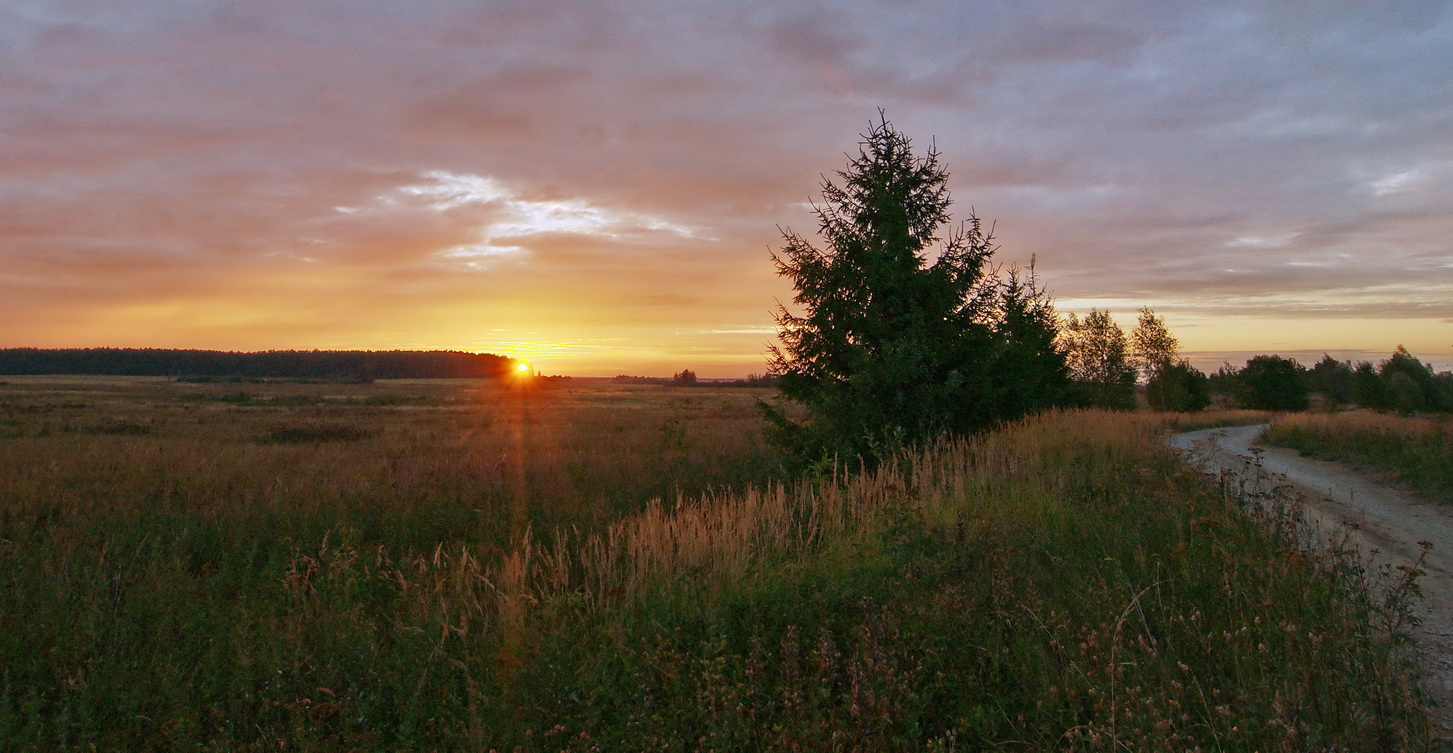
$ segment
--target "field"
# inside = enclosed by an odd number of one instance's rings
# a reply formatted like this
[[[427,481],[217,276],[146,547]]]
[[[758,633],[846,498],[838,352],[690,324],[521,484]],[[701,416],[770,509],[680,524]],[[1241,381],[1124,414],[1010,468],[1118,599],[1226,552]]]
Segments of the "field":
[[[1431,740],[1405,635],[1414,572],[1369,595],[1357,556],[1299,549],[1294,514],[1274,498],[1249,506],[1232,489],[1189,471],[1162,446],[1166,418],[1089,412],[1047,415],[968,442],[944,444],[869,476],[781,486],[748,390],[560,383],[529,391],[466,381],[363,384],[187,384],[161,380],[7,379],[0,399],[0,739],[16,750],[950,750],[1427,749]]]
[[[1268,443],[1295,449],[1307,456],[1348,463],[1361,469],[1386,476],[1403,483],[1426,499],[1453,504],[1453,425],[1444,417],[1407,417],[1361,411],[1334,414],[1314,413],[1282,416],[1273,422],[1264,439]]]
[[[365,539],[412,550],[460,540],[503,547],[529,529],[547,534],[559,528],[593,528],[642,507],[647,500],[764,483],[777,471],[773,456],[762,448],[755,391],[554,383],[530,389],[470,380],[402,380],[372,384],[187,383],[141,378],[7,378],[0,388],[0,490],[13,512],[98,529],[110,528],[113,521],[183,515],[233,535],[232,521],[248,526],[267,519],[271,535],[314,541],[331,529],[354,529]]]

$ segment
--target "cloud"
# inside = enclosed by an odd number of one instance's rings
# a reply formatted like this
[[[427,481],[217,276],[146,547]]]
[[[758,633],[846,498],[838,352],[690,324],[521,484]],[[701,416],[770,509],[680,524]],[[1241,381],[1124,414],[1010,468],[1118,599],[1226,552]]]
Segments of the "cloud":
[[[615,238],[665,232],[680,238],[695,238],[693,229],[664,218],[631,211],[614,210],[575,198],[524,197],[494,178],[441,171],[430,171],[423,174],[424,182],[400,187],[397,193],[422,199],[431,207],[441,212],[466,208],[484,208],[494,214],[481,229],[482,243],[477,245],[490,246],[496,238],[518,238],[544,234],[558,233]],[[383,202],[391,202],[390,197],[382,197]],[[515,249],[519,247],[505,246],[498,248]]]
[[[1240,236],[1223,244],[1228,248],[1261,249],[1273,249],[1286,247],[1300,234],[1293,232],[1280,234],[1267,236],[1257,235],[1250,235]]]
[[[1299,318],[1387,313],[1445,322],[1453,285],[1448,207],[1453,198],[1445,125],[1453,119],[1453,81],[1445,73],[1453,25],[1446,3],[1324,4],[1296,11],[1258,0],[1208,6],[1112,0],[1080,8],[1045,2],[977,6],[944,1],[656,4],[641,0],[378,4],[201,1],[166,7],[16,1],[0,10],[0,203],[0,337],[9,343],[97,345],[170,336],[211,347],[414,342],[453,337],[482,342],[453,323],[474,316],[525,328],[528,315],[552,321],[551,336],[632,353],[657,352],[679,328],[759,348],[775,298],[791,297],[766,260],[779,224],[814,229],[801,204],[817,194],[820,176],[841,167],[879,107],[922,148],[935,140],[951,172],[956,212],[997,220],[1004,261],[1038,258],[1042,278],[1065,300],[1162,300],[1191,311]]]

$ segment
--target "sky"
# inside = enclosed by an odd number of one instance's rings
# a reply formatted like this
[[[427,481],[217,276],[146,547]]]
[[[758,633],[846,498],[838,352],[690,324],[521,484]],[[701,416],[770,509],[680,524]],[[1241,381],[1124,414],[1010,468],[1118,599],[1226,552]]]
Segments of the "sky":
[[[793,293],[770,263],[784,227],[811,235],[822,178],[843,167],[879,110],[921,150],[936,144],[948,169],[957,219],[972,211],[994,226],[1003,265],[1034,261],[1060,312],[1109,308],[1128,330],[1139,306],[1153,307],[1203,369],[1258,353],[1379,360],[1400,344],[1441,370],[1453,367],[1453,9],[1448,2],[820,2],[452,1],[7,0],[0,8],[0,347],[158,347],[224,349],[465,349],[529,359],[544,374],[741,376],[763,372],[777,305]]]

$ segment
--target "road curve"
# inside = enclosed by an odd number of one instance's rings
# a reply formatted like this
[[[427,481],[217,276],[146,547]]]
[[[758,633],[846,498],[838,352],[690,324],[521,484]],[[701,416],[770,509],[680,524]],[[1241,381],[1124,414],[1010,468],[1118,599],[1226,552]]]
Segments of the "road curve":
[[[1426,574],[1420,580],[1423,596],[1416,608],[1422,624],[1415,634],[1428,665],[1427,691],[1437,704],[1433,714],[1443,739],[1453,739],[1453,508],[1424,501],[1334,463],[1302,457],[1292,449],[1256,446],[1263,470],[1271,474],[1275,481],[1288,483],[1303,496],[1307,515],[1326,535],[1339,534],[1351,524],[1351,538],[1365,551],[1375,551],[1374,562],[1393,566],[1412,565],[1421,553],[1420,541],[1433,544],[1421,565]],[[1169,445],[1185,451],[1187,459],[1236,474],[1248,474],[1254,446],[1267,425],[1262,424],[1182,433],[1169,438]]]

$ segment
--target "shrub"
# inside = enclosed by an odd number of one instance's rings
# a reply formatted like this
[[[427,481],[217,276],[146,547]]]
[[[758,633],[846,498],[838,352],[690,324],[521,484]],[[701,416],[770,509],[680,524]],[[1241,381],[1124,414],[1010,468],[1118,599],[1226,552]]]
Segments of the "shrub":
[[[1404,412],[1420,410],[1453,410],[1453,401],[1445,400],[1442,387],[1430,366],[1421,362],[1400,345],[1391,356],[1380,365],[1379,372],[1387,387],[1392,408]]]
[[[1406,373],[1398,372],[1392,374],[1386,381],[1389,407],[1403,414],[1409,414],[1426,410],[1429,406],[1423,391],[1418,383]]]
[[[1309,389],[1303,370],[1295,360],[1273,355],[1258,355],[1250,360],[1238,375],[1239,399],[1244,408],[1277,411],[1305,411],[1309,405]]]
[[[1388,408],[1388,398],[1386,386],[1371,363],[1364,361],[1358,363],[1353,372],[1352,391],[1353,399],[1360,407],[1376,410],[1382,410]]]
[[[1354,372],[1352,366],[1346,362],[1337,361],[1328,354],[1324,354],[1323,358],[1308,371],[1309,385],[1312,391],[1321,394],[1328,405],[1332,406],[1353,401]]]
[[[1210,404],[1210,382],[1207,376],[1185,360],[1159,367],[1146,386],[1146,395],[1151,407],[1158,410],[1180,412],[1193,412],[1202,410]]]

